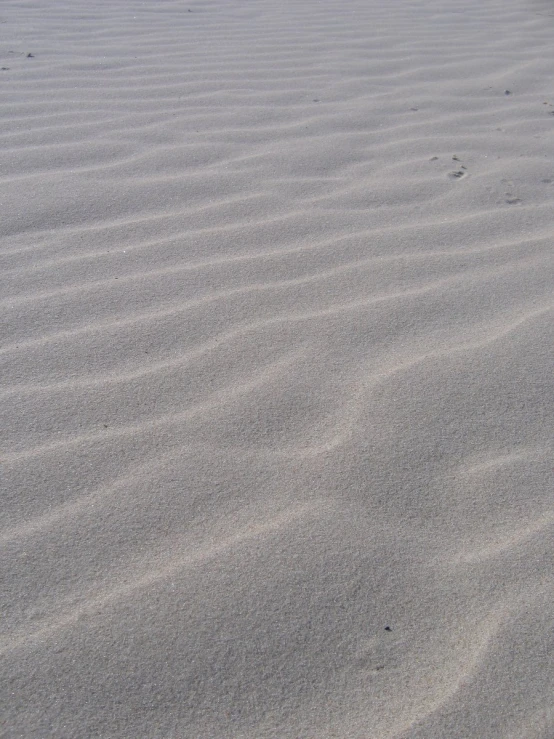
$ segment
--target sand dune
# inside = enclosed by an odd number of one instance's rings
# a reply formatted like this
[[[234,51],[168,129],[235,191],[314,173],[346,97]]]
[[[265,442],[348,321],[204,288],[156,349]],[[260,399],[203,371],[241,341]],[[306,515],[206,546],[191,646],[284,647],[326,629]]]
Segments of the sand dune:
[[[0,9],[0,194],[2,473],[2,694],[0,733],[2,737],[295,738],[549,738],[554,736],[553,358],[554,334],[554,10],[546,0],[393,0],[283,0],[117,0],[4,1]]]

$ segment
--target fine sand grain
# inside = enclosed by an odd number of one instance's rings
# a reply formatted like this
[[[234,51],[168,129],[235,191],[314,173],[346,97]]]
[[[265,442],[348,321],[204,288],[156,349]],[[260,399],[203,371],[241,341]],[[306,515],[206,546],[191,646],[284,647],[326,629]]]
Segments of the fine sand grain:
[[[0,6],[0,263],[2,451],[1,737],[48,739],[307,739],[551,739],[554,735],[554,244],[554,5],[544,0],[36,0],[3,0]]]

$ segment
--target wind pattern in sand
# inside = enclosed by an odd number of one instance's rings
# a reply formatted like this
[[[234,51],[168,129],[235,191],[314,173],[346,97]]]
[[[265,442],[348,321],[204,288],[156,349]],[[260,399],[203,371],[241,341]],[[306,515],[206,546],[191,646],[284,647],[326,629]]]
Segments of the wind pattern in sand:
[[[554,160],[554,11],[545,0],[280,0],[47,0],[4,0],[0,8],[0,194],[2,473],[2,737],[85,737],[390,739],[394,737],[541,738],[554,736],[553,534]]]

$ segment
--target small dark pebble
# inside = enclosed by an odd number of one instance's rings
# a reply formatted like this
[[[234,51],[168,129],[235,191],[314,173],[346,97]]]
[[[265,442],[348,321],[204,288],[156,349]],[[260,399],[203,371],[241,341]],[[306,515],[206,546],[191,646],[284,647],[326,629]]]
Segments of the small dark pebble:
[[[504,94],[506,95],[510,95],[513,93],[509,90],[505,90]]]
[[[431,157],[430,161],[436,161],[440,158],[438,156],[435,156]]]
[[[392,630],[390,626],[386,626],[385,628],[384,626],[384,630],[389,632],[393,631]]]
[[[27,58],[34,58],[34,54],[30,53],[28,53],[27,56]]]
[[[413,107],[409,109],[412,111],[416,112],[420,109],[416,107]]]
[[[2,67],[1,70],[3,71],[7,71],[11,68],[7,67]]]
[[[313,99],[313,102],[319,102],[319,99]]]
[[[454,161],[460,161],[460,159],[456,156],[458,155],[453,155],[452,158]]]

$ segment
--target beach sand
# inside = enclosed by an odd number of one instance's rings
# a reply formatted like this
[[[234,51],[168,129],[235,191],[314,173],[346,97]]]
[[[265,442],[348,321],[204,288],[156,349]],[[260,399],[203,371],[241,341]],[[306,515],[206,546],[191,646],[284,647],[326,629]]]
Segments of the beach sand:
[[[545,0],[132,0],[4,0],[0,9],[0,103],[2,506],[1,737],[209,739],[553,738],[554,734],[554,382],[554,6]]]

